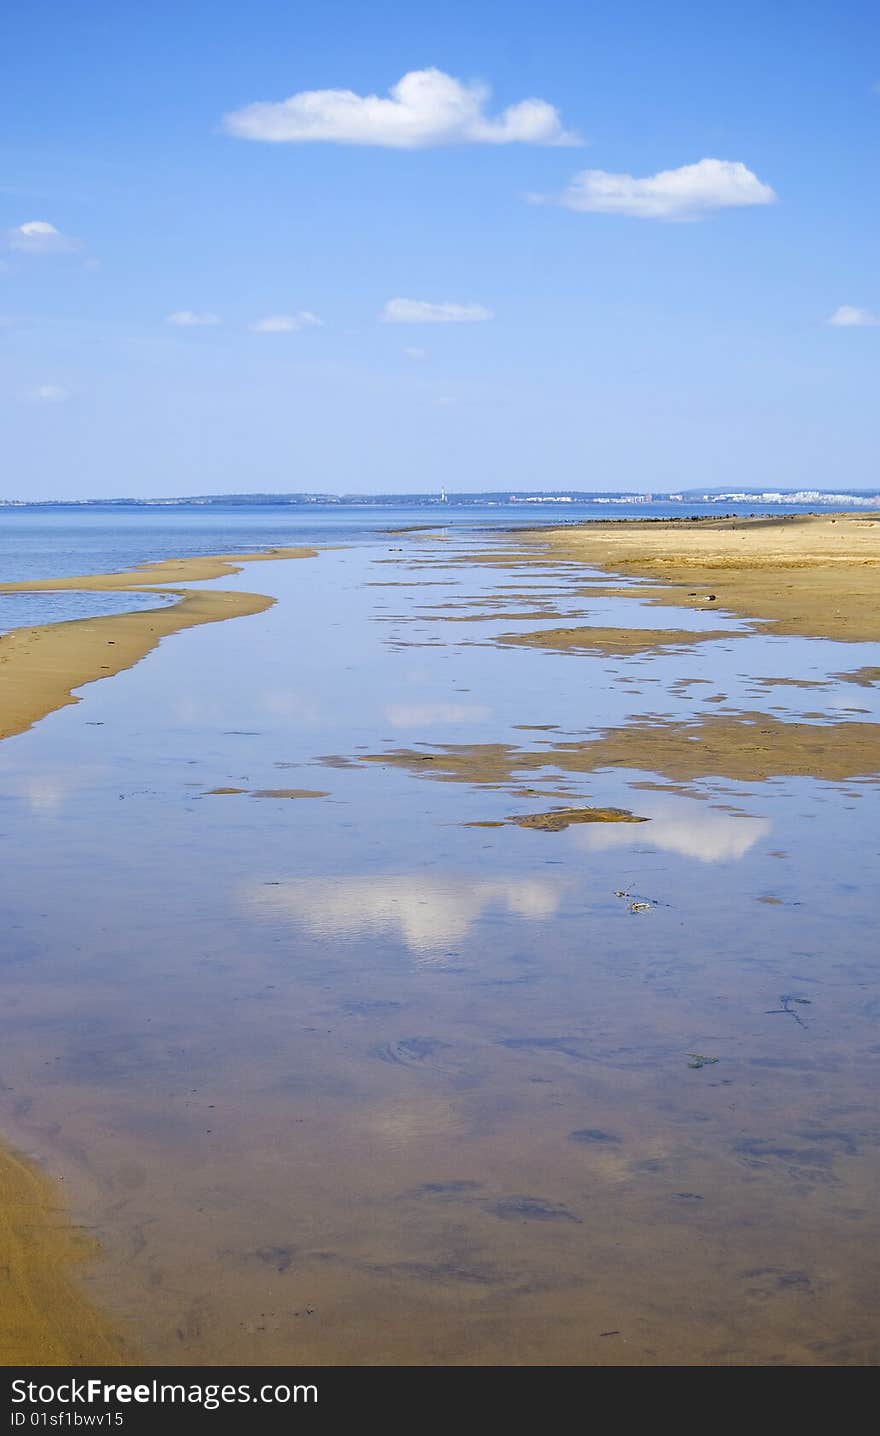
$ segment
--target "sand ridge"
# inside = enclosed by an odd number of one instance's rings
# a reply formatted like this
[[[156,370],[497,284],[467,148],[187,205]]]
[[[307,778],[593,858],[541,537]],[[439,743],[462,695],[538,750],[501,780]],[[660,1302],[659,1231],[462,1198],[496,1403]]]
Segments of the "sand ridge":
[[[196,582],[238,574],[245,564],[317,556],[318,549],[300,546],[296,547],[276,547],[261,551],[229,555],[209,555],[148,561],[127,570],[95,574],[0,583],[0,593],[73,590],[90,591],[149,590],[152,585]]]

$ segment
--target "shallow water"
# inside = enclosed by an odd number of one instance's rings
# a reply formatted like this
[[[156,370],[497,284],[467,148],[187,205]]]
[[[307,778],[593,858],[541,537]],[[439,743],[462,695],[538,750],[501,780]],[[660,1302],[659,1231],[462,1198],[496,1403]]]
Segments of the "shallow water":
[[[31,593],[0,593],[0,634],[21,627],[88,618],[100,617],[127,612],[148,610],[166,606],[173,598],[154,593],[123,592],[92,593],[72,591],[38,591]]]
[[[549,766],[489,785],[442,781],[360,758],[405,746],[507,742],[532,749],[650,717],[758,709],[815,723],[877,716],[877,690],[832,677],[877,662],[872,646],[769,637],[735,618],[626,599],[582,596],[593,576],[569,564],[491,569],[459,561],[486,538],[366,540],[309,560],[261,565],[217,584],[275,593],[280,603],[262,615],[177,634],[132,670],[82,690],[82,701],[0,746],[0,856],[4,870],[0,1106],[4,1134],[64,1178],[72,1211],[100,1236],[106,1256],[87,1283],[148,1359],[167,1362],[859,1364],[877,1361],[878,983],[875,928],[876,788],[874,780],[667,783],[661,775],[614,767],[575,776]],[[672,652],[600,658],[498,644],[499,634],[559,625],[538,608],[600,623],[727,634]],[[558,805],[622,807],[650,821],[575,826],[561,832],[470,826]],[[256,797],[279,789],[325,796]]]

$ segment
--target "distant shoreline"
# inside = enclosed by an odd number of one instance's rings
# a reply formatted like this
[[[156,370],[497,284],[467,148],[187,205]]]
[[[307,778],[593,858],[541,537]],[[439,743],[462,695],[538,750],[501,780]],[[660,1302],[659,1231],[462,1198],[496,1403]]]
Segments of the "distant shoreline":
[[[796,489],[731,490],[718,488],[667,492],[638,491],[508,490],[450,493],[377,493],[373,494],[329,493],[237,493],[158,497],[39,499],[0,498],[0,510],[46,509],[130,508],[134,509],[213,508],[378,508],[411,507],[442,510],[481,507],[504,507],[523,508],[559,505],[614,507],[709,507],[722,504],[804,510],[817,505],[826,511],[833,506],[856,509],[880,507],[880,492],[867,489],[834,490]]]

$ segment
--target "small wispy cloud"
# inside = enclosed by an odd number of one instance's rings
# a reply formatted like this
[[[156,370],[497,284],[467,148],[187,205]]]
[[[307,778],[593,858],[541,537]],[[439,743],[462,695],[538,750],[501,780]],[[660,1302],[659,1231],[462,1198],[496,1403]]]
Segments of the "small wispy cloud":
[[[255,321],[249,325],[250,332],[267,334],[288,333],[297,332],[304,329],[322,326],[323,321],[311,311],[302,310],[292,314],[271,315]]]
[[[411,360],[416,361],[424,360],[427,356],[427,350],[417,347],[408,346],[403,349],[404,356]]]
[[[470,323],[490,320],[493,316],[492,311],[480,304],[447,301],[433,302],[394,297],[386,303],[379,317],[381,322],[398,324],[443,323]]]
[[[58,403],[66,401],[72,397],[70,391],[62,386],[51,383],[46,383],[25,391],[24,397],[28,400],[39,403]]]
[[[531,203],[555,203],[576,212],[622,215],[643,219],[656,219],[669,221],[696,220],[715,210],[771,204],[777,198],[771,187],[763,183],[742,163],[705,158],[695,163],[641,178],[625,173],[612,173],[597,169],[585,170],[575,175],[564,192],[558,196],[528,195]]]
[[[50,222],[42,220],[31,220],[6,231],[6,240],[10,249],[26,254],[47,254],[69,252],[78,248],[78,242],[62,233]]]
[[[838,327],[871,327],[880,325],[880,315],[866,308],[847,305],[842,305],[837,308],[827,321],[830,325]]]
[[[331,89],[298,92],[283,101],[253,103],[224,116],[224,130],[239,138],[274,143],[320,142],[411,149],[448,145],[521,143],[539,145],[567,145],[579,142],[575,135],[564,130],[557,108],[543,99],[530,98],[511,105],[494,118],[485,113],[491,91],[479,82],[464,82],[434,67],[406,73],[384,97]]]
[[[179,310],[168,315],[165,320],[166,324],[175,327],[203,327],[216,326],[221,323],[220,317],[212,312],[198,312],[190,310]]]

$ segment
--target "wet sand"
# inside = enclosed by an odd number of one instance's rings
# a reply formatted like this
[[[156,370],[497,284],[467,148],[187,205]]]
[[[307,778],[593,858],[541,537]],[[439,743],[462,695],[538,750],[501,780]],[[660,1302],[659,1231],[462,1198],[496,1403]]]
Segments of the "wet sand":
[[[523,775],[534,775],[544,769],[572,774],[589,773],[612,768],[648,770],[677,781],[716,777],[752,782],[787,776],[802,776],[837,781],[876,774],[880,745],[880,724],[851,721],[833,724],[786,722],[762,712],[698,719],[688,724],[664,720],[632,724],[584,741],[546,743],[535,750],[500,744],[439,745],[433,752],[404,748],[356,756],[359,762],[402,767],[422,776],[470,783],[511,784]]]

